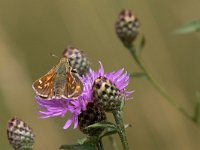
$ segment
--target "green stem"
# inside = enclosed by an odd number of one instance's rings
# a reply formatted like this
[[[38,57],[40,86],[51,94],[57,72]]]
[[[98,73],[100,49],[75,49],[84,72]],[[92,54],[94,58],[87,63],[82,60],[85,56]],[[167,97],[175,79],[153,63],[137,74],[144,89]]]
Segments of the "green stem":
[[[123,122],[123,118],[121,112],[122,111],[118,111],[116,110],[112,112],[115,120],[116,122],[116,124],[118,131],[119,136],[123,146],[124,150],[129,150],[128,142],[126,137],[124,124]]]
[[[135,60],[138,65],[144,73],[145,73],[146,77],[149,81],[160,94],[165,97],[168,102],[184,115],[184,116],[193,121],[193,116],[192,116],[185,111],[182,107],[177,104],[173,98],[169,96],[165,89],[154,79],[148,70],[140,56],[141,55],[137,55],[137,51],[133,45],[129,45],[131,46],[126,46],[126,47],[130,52],[132,56]]]
[[[110,141],[112,144],[112,146],[113,150],[118,150],[118,147],[116,142],[114,138],[110,135],[108,136]]]
[[[102,140],[99,140],[97,144],[97,149],[100,150],[104,150],[104,149],[103,145]]]

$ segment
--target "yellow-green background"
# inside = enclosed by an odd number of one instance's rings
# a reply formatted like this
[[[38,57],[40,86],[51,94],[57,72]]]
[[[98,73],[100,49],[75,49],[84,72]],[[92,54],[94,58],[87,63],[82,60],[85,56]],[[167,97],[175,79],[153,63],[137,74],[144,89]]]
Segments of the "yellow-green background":
[[[114,24],[118,14],[122,9],[127,8],[133,10],[140,20],[141,26],[141,32],[146,35],[147,43],[145,49],[142,55],[145,62],[155,77],[168,91],[171,96],[175,97],[177,103],[182,106],[192,114],[195,101],[195,92],[200,89],[200,84],[199,80],[200,74],[199,68],[200,60],[200,37],[199,33],[183,35],[176,35],[171,32],[186,22],[196,19],[200,17],[199,12],[200,2],[196,0],[185,1],[181,0],[90,0],[4,0],[0,0],[0,150],[11,150],[6,137],[6,124],[10,117],[17,116],[25,121],[33,127],[36,137],[35,150],[54,150],[64,143],[70,144],[75,143],[77,139],[84,135],[81,132],[72,128],[68,130],[63,130],[62,128],[67,118],[59,118],[39,119],[38,110],[38,106],[34,99],[34,93],[31,87],[32,82],[45,73],[54,65],[59,61],[48,54],[53,53],[60,56],[63,49],[69,46],[74,46],[84,51],[92,63],[92,68],[96,70],[99,66],[98,61],[102,62],[106,71],[110,71],[117,70],[124,67],[128,72],[137,71],[138,68],[129,53],[123,46],[115,35]],[[135,93],[133,94],[134,100],[126,103],[124,115],[125,122],[132,124],[132,128],[127,128],[127,135],[131,150],[196,150],[200,149],[200,127],[196,126],[171,106],[166,101],[147,81],[140,79],[131,79],[129,90],[135,89]],[[105,143],[105,149],[110,149],[109,143],[106,137],[103,142]],[[122,148],[119,142],[118,136],[116,136],[120,149]]]

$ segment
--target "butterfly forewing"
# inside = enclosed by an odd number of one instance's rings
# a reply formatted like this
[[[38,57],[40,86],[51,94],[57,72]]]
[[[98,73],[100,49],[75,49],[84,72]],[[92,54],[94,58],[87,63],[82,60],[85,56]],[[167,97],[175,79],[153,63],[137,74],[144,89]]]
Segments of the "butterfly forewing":
[[[49,98],[53,97],[54,93],[54,79],[56,74],[55,67],[53,67],[48,73],[34,82],[32,86],[36,93],[38,95],[44,98]]]

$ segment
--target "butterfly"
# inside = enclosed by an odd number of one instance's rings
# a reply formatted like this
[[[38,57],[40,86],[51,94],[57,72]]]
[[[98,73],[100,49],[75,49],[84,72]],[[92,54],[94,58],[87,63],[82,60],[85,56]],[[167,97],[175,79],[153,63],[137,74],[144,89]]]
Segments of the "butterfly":
[[[83,89],[83,83],[80,77],[76,71],[72,69],[72,68],[67,57],[63,57],[59,60],[61,61],[55,66],[46,74],[34,82],[32,86],[37,95],[44,99],[49,100],[53,99],[70,98],[74,99],[78,97],[82,93]]]

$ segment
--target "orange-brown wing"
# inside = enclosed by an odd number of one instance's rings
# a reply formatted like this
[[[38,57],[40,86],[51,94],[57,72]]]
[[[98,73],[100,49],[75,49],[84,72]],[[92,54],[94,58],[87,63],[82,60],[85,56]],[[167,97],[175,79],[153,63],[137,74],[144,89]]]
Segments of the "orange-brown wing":
[[[68,71],[67,76],[67,80],[65,88],[64,93],[63,92],[64,97],[71,98],[76,98],[81,95],[81,94],[83,90],[83,84],[78,74],[76,73],[71,72],[70,74]]]
[[[53,67],[49,72],[37,80],[33,83],[32,87],[36,93],[38,95],[46,99],[51,98],[53,97],[54,93],[54,78],[56,74],[55,67]]]

